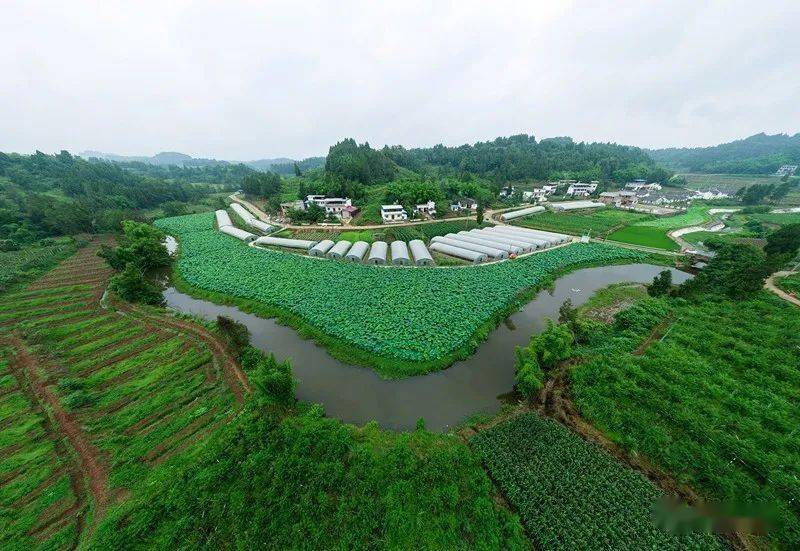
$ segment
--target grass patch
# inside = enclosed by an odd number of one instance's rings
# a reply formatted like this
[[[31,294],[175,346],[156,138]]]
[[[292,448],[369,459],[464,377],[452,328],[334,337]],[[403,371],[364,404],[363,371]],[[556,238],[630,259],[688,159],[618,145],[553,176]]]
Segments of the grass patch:
[[[679,245],[667,236],[663,228],[637,225],[623,228],[614,232],[607,236],[609,240],[655,248],[662,249],[669,251],[676,251],[680,249]]]

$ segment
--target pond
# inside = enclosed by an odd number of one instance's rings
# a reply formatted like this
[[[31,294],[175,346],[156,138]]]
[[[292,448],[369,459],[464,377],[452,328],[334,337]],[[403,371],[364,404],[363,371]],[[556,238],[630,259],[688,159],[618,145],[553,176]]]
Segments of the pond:
[[[665,267],[645,264],[632,264],[581,269],[560,278],[551,290],[543,290],[534,299],[496,328],[472,356],[454,364],[448,369],[424,375],[398,380],[384,380],[370,369],[346,364],[330,356],[324,348],[300,337],[295,330],[274,321],[243,312],[235,307],[219,305],[184,294],[171,287],[163,293],[167,305],[175,310],[213,321],[219,315],[227,316],[246,325],[250,332],[252,345],[266,352],[273,353],[279,360],[290,359],[294,375],[298,380],[297,397],[304,401],[322,404],[327,415],[358,426],[375,419],[381,427],[399,430],[413,428],[419,418],[424,418],[427,429],[435,431],[446,431],[475,412],[495,413],[502,404],[500,397],[513,389],[514,379],[515,347],[527,345],[531,335],[545,328],[547,319],[557,318],[560,305],[569,297],[576,306],[581,305],[597,291],[611,284],[622,282],[649,282]],[[673,283],[681,283],[692,276],[673,269]]]

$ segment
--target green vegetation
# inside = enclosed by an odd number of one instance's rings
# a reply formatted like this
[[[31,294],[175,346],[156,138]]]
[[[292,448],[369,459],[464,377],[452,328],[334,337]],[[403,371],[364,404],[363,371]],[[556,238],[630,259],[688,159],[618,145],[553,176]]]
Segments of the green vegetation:
[[[85,244],[85,240],[72,238],[48,239],[39,242],[20,246],[14,243],[13,250],[0,250],[0,292],[6,291],[38,277],[75,251],[79,247]]]
[[[780,182],[780,178],[776,176],[764,175],[719,174],[687,173],[680,175],[686,179],[686,186],[690,189],[705,191],[706,190],[716,189],[732,194],[742,187],[757,184],[775,184]]]
[[[160,220],[157,224],[164,231],[177,237],[181,243],[178,272],[183,281],[197,290],[214,293],[214,300],[244,299],[248,304],[237,303],[262,315],[276,316],[322,342],[334,353],[349,360],[372,365],[383,375],[395,377],[421,373],[443,367],[470,353],[518,302],[548,283],[558,274],[586,265],[644,261],[646,256],[637,252],[599,244],[575,244],[512,261],[462,269],[391,269],[344,263],[321,263],[304,257],[248,247],[213,229],[213,213]]]
[[[703,173],[754,174],[772,174],[783,164],[800,164],[800,133],[793,135],[780,134],[770,135],[760,133],[744,139],[711,147],[693,148],[672,148],[649,151],[650,155],[657,161],[671,168]]]
[[[671,251],[676,251],[680,249],[679,245],[667,236],[664,228],[655,227],[644,225],[633,225],[621,229],[614,232],[607,236],[609,240],[655,248]]]
[[[615,230],[636,223],[652,219],[651,215],[613,208],[603,208],[583,211],[553,212],[549,211],[523,219],[517,225],[530,228],[566,233],[576,235],[583,235],[591,232],[593,237],[606,235]]]
[[[701,203],[694,203],[688,207],[687,212],[673,216],[656,218],[646,221],[638,223],[637,225],[657,228],[665,230],[670,230],[702,224],[712,220],[712,216],[708,214],[709,206]]]
[[[786,276],[774,279],[776,286],[785,291],[796,295],[800,295],[800,275],[796,274]]]
[[[621,465],[603,451],[582,439],[554,421],[542,418],[533,412],[515,417],[478,434],[469,441],[520,516],[537,547],[543,549],[588,549],[600,547],[614,549],[716,549],[721,547],[713,536],[698,534],[676,536],[654,526],[653,505],[661,496],[661,492],[641,474]]]
[[[776,504],[780,520],[771,538],[786,548],[796,548],[800,541],[800,521],[794,503],[796,496],[796,466],[799,460],[800,440],[794,421],[800,413],[800,407],[794,398],[800,391],[797,350],[800,346],[800,311],[765,292],[758,292],[751,298],[737,302],[704,294],[692,301],[680,299],[647,299],[618,315],[614,325],[599,327],[576,355],[584,360],[571,373],[574,399],[582,414],[616,442],[632,452],[650,457],[681,480],[712,498],[745,503]]]
[[[166,205],[189,205],[218,192],[218,186],[170,181],[141,175],[109,162],[90,162],[63,151],[56,155],[47,155],[40,152],[30,155],[0,153],[0,239],[8,239],[20,244],[33,242],[44,237],[118,230],[121,220],[135,218],[146,218],[148,211],[162,209]]]
[[[361,429],[323,418],[319,407],[301,407],[297,414],[252,403],[200,453],[156,474],[141,494],[113,512],[98,530],[93,549],[124,548],[130,541],[147,548],[173,547],[176,541],[189,548],[310,548],[364,549],[379,548],[414,549],[523,549],[529,547],[517,519],[491,502],[489,481],[470,450],[455,437],[430,434],[424,430],[398,434],[381,431],[371,424]]]

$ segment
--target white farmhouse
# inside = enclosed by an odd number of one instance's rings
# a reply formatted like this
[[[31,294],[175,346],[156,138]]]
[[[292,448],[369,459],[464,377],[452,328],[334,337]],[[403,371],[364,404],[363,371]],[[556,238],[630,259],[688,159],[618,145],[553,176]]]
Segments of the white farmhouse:
[[[413,211],[414,215],[419,214],[431,216],[436,216],[436,206],[434,201],[430,200],[427,203],[417,204]]]
[[[401,205],[395,204],[391,205],[381,205],[381,216],[384,223],[395,223],[404,221],[408,219],[408,215]]]
[[[595,192],[599,184],[597,181],[593,181],[589,183],[581,182],[577,182],[570,184],[567,190],[566,194],[573,196],[587,196]]]
[[[477,212],[477,201],[471,198],[462,198],[450,204],[450,211],[456,212],[466,210],[473,212]]]

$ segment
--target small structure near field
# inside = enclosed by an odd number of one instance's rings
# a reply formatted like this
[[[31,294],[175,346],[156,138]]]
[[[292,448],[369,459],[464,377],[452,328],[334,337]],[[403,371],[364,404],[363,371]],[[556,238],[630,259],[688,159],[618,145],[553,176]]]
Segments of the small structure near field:
[[[468,260],[476,264],[483,262],[487,259],[486,254],[450,245],[440,242],[436,242],[431,245],[430,249],[444,254],[465,260]]]
[[[317,257],[324,257],[328,252],[334,245],[334,241],[330,240],[323,240],[313,247],[309,249],[309,255]]]
[[[501,220],[509,220],[532,215],[539,214],[545,212],[545,207],[541,206],[534,206],[515,211],[507,212],[501,214]]]
[[[420,266],[426,266],[433,265],[434,262],[432,257],[422,240],[416,239],[409,242],[408,244],[414,259],[415,265]]]
[[[587,201],[577,201],[555,202],[550,202],[550,207],[554,210],[561,211],[582,209],[597,208],[605,206],[604,203],[586,200]]]
[[[404,241],[396,240],[391,243],[390,248],[391,248],[392,264],[397,265],[406,265],[410,264],[410,258],[407,244]]]
[[[380,265],[386,264],[387,258],[388,244],[384,241],[375,241],[372,245],[367,260],[367,264]]]
[[[256,245],[277,246],[286,248],[290,248],[308,250],[317,245],[317,241],[295,239],[289,238],[283,238],[268,236],[262,236],[255,239],[254,244]]]
[[[347,252],[351,246],[351,242],[346,240],[340,240],[328,251],[327,256],[328,258],[337,259],[342,259]]]
[[[369,248],[369,244],[364,241],[356,241],[352,246],[345,256],[345,260],[352,262],[361,262],[364,256]]]

